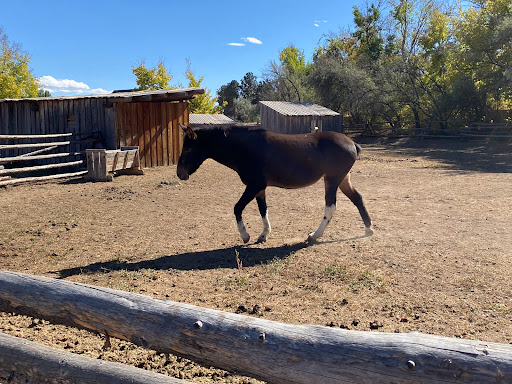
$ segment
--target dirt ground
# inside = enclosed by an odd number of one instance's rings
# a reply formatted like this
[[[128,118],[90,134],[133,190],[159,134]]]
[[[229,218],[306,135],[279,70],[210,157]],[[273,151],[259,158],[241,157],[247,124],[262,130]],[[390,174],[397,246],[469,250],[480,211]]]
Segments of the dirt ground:
[[[240,241],[231,209],[244,189],[235,172],[209,160],[185,183],[177,180],[175,166],[146,170],[143,176],[119,176],[110,183],[92,183],[79,180],[0,188],[0,268],[135,292],[162,299],[178,301],[233,312],[246,307],[249,316],[297,324],[313,324],[376,332],[418,332],[512,344],[512,235],[512,144],[498,142],[421,140],[402,139],[360,142],[364,151],[352,170],[352,182],[363,196],[374,223],[375,235],[365,238],[364,226],[355,207],[339,192],[338,209],[323,238],[316,244],[307,246],[303,241],[318,225],[323,215],[323,181],[301,190],[267,189],[267,196],[272,232],[266,244],[254,244],[263,226],[254,201],[246,209],[244,218],[252,240],[246,247]],[[200,365],[181,358],[148,351],[121,340],[112,340],[112,347],[104,352],[102,335],[57,325],[41,320],[0,311],[0,331],[88,356],[126,363],[200,383],[254,383],[258,381]],[[238,269],[235,254],[239,254],[243,266]]]

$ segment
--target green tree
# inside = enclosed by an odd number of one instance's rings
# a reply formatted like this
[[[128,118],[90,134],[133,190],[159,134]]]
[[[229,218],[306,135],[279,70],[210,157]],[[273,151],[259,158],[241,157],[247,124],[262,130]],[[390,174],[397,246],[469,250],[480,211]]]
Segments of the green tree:
[[[460,9],[455,28],[455,32],[459,48],[457,59],[460,64],[459,70],[463,71],[467,76],[474,79],[476,87],[486,94],[490,109],[498,111],[512,108],[512,5],[509,0],[480,0],[474,2],[476,6],[465,9]]]
[[[217,97],[212,97],[210,94],[210,90],[204,87],[205,91],[204,94],[196,95],[194,99],[188,101],[190,108],[190,113],[205,114],[215,114],[222,113],[223,109],[227,103],[226,101],[221,105],[219,105]],[[201,84],[203,80],[203,76],[197,79],[191,69],[191,65],[190,60],[187,59],[187,67],[185,75],[189,82],[188,87],[202,87]]]
[[[319,102],[323,105],[333,110],[341,113],[350,115],[354,123],[364,123],[372,120],[379,107],[379,103],[376,99],[379,93],[374,81],[368,72],[357,66],[356,62],[350,58],[345,58],[340,55],[329,55],[316,55],[309,76],[309,82],[316,92]]]
[[[221,86],[221,87],[217,92],[219,105],[225,105],[224,112],[226,115],[235,118],[236,113],[235,112],[235,102],[239,99],[240,93],[240,86],[237,80],[233,80],[229,83]]]
[[[159,62],[156,67],[151,68],[147,68],[144,60],[141,60],[136,67],[132,67],[132,73],[136,76],[137,90],[152,90],[169,89],[171,88],[169,84],[172,78],[162,61]]]
[[[279,55],[279,58],[281,62],[286,68],[290,74],[303,75],[307,72],[307,64],[306,64],[304,52],[292,45],[290,45],[282,50]]]
[[[291,45],[280,51],[279,56],[280,62],[271,61],[265,74],[266,92],[269,90],[268,85],[271,84],[273,89],[273,99],[285,101],[293,101],[302,102],[311,101],[313,96],[307,84],[307,75],[310,65],[305,61],[304,52]]]
[[[247,72],[241,80],[239,87],[241,97],[242,97],[248,100],[253,104],[257,104],[259,101],[259,85],[256,76],[251,72]]]
[[[10,43],[2,28],[0,26],[0,98],[17,98],[36,97],[38,92],[39,85],[37,80],[33,76],[30,66],[31,57],[27,52],[23,51],[20,45],[15,43]]]
[[[260,110],[258,105],[252,103],[249,99],[241,98],[235,101],[236,119],[243,122],[248,122],[255,123],[260,122]]]
[[[353,7],[354,22],[356,26],[356,30],[353,34],[353,37],[357,39],[358,43],[357,53],[372,61],[377,61],[384,50],[384,39],[382,35],[382,29],[380,25],[380,10],[372,3],[366,10],[364,15],[357,6]]]
[[[47,90],[41,89],[39,89],[37,95],[37,97],[51,97],[51,93]]]

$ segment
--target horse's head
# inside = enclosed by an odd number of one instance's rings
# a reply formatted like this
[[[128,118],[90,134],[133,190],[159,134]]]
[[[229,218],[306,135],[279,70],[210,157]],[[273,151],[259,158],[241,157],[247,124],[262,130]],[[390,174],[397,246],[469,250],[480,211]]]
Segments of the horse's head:
[[[178,161],[177,172],[177,176],[182,180],[187,180],[191,174],[193,174],[205,160],[206,156],[202,150],[200,141],[196,132],[193,131],[191,127],[186,127],[180,124],[180,125],[184,132],[184,139],[182,151]]]

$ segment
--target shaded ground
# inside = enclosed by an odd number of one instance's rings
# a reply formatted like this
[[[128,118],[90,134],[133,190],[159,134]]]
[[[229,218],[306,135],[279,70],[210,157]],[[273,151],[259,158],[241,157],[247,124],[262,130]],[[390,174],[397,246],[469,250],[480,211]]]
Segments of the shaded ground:
[[[273,231],[267,243],[241,246],[231,210],[244,189],[235,173],[209,160],[186,182],[178,182],[174,167],[146,170],[145,176],[122,176],[109,183],[87,183],[80,181],[0,188],[0,268],[99,285],[232,312],[243,306],[256,317],[298,324],[316,324],[360,330],[392,332],[418,331],[440,335],[512,343],[512,295],[510,261],[512,254],[511,218],[512,206],[512,144],[496,142],[418,140],[361,141],[365,152],[353,168],[352,182],[364,197],[376,231],[373,237],[364,237],[364,227],[356,209],[341,193],[334,218],[320,242],[308,247],[303,241],[318,225],[323,213],[323,182],[302,190],[268,189],[267,198]],[[127,342],[114,340],[111,348],[104,352],[102,336],[4,312],[0,314],[0,331],[79,353],[138,366],[201,383],[248,383],[256,380],[205,367],[177,357],[168,357],[138,348]],[[262,229],[255,201],[248,206],[244,218],[254,241]],[[243,265],[238,269],[234,254],[238,253]]]

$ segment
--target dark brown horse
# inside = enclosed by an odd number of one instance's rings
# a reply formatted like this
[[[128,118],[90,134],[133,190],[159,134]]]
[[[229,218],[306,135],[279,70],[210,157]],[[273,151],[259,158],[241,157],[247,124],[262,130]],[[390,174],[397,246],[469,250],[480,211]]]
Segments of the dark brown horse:
[[[299,188],[309,186],[323,177],[325,185],[325,213],[320,225],[316,231],[309,234],[308,241],[314,241],[320,237],[329,223],[336,208],[336,194],[338,187],[357,207],[365,225],[367,234],[372,234],[371,221],[360,194],[351,185],[349,172],[359,154],[360,147],[345,135],[333,132],[322,132],[292,135],[275,133],[260,129],[249,129],[241,127],[197,129],[181,126],[184,131],[184,144],[177,168],[177,175],[182,180],[187,180],[207,158],[211,158],[237,172],[246,188],[240,199],[233,208],[239,232],[245,244],[250,238],[242,219],[242,213],[247,204],[255,198],[263,221],[263,231],[257,241],[264,242],[271,230],[268,218],[265,191],[266,187],[273,186],[284,188]]]

